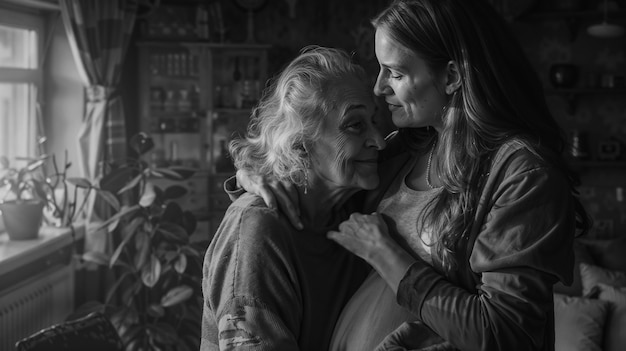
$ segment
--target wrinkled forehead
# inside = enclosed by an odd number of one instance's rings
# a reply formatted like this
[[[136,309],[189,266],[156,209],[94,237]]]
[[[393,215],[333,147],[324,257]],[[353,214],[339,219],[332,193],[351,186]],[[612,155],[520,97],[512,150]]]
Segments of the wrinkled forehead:
[[[357,105],[369,107],[374,104],[374,99],[372,87],[364,80],[356,76],[344,76],[337,79],[329,84],[328,90],[326,96],[328,100],[330,109],[342,115],[353,106]]]

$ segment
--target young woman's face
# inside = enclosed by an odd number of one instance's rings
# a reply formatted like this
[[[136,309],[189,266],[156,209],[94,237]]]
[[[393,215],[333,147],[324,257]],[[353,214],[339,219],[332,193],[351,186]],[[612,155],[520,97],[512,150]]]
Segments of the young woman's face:
[[[384,97],[392,116],[392,121],[397,128],[408,128],[432,126],[438,129],[442,126],[441,116],[447,100],[444,89],[446,80],[445,72],[435,76],[428,68],[425,61],[413,52],[402,46],[391,38],[385,29],[377,29],[375,36],[375,52],[379,63],[380,69],[374,89],[376,95]]]
[[[321,138],[315,142],[309,151],[311,158],[313,176],[327,184],[332,188],[373,189],[378,186],[379,181],[377,167],[378,151],[384,148],[386,144],[382,135],[375,124],[375,116],[376,110],[371,91],[357,79],[342,79],[338,86],[334,98],[338,105],[326,116],[322,124]]]

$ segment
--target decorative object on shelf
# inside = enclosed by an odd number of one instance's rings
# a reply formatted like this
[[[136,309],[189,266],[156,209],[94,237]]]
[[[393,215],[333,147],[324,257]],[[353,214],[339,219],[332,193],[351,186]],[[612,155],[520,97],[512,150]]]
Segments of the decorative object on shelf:
[[[214,31],[218,33],[219,37],[219,42],[223,44],[226,40],[226,35],[227,29],[224,24],[223,15],[221,4],[218,0],[209,4],[209,14],[211,19],[211,23],[212,23],[214,27]]]
[[[256,43],[256,40],[254,36],[255,31],[254,26],[254,12],[259,10],[266,2],[268,0],[235,0],[236,4],[240,7],[247,11],[247,37],[245,43],[251,44],[252,43]]]
[[[598,158],[601,160],[608,160],[613,161],[618,160],[621,156],[621,143],[613,137],[608,139],[602,140],[598,143]]]
[[[581,160],[585,160],[589,158],[589,150],[587,137],[586,133],[582,132],[579,130],[572,130],[570,133],[570,154],[573,158]]]
[[[578,66],[568,63],[559,63],[553,64],[550,68],[550,73],[549,77],[552,84],[555,88],[571,88],[575,86],[578,82],[579,70]]]
[[[103,311],[112,321],[124,343],[126,350],[198,350],[199,346],[202,305],[201,270],[202,261],[207,242],[193,243],[189,239],[196,227],[196,217],[189,211],[184,211],[174,200],[187,194],[187,188],[181,185],[172,185],[163,190],[154,184],[155,177],[181,181],[189,179],[196,169],[175,166],[157,169],[140,159],[154,148],[153,140],[144,132],[130,138],[130,146],[139,156],[109,171],[101,181],[99,193],[115,210],[115,214],[93,230],[98,231],[104,228],[115,240],[115,249],[112,254],[97,252],[85,252],[82,257],[85,261],[108,267],[115,276],[115,283],[109,287],[106,301],[91,308],[94,311]]]
[[[619,37],[624,35],[624,27],[616,24],[612,24],[608,23],[608,10],[615,10],[619,9],[619,5],[613,1],[604,0],[601,6],[601,9],[603,13],[603,20],[601,23],[592,25],[587,28],[587,31],[589,35],[602,38],[612,38]]]

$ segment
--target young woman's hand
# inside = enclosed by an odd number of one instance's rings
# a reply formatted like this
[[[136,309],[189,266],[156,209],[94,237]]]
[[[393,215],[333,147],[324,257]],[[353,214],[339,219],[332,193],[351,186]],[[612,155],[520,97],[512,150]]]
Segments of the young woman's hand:
[[[237,184],[248,192],[262,197],[266,205],[270,208],[281,210],[288,218],[294,227],[302,230],[303,226],[300,220],[300,213],[298,197],[298,193],[294,185],[285,181],[279,181],[273,178],[267,177],[244,170],[238,170],[236,173]]]
[[[388,227],[382,215],[375,213],[370,215],[357,213],[353,213],[350,218],[339,225],[338,231],[329,231],[327,237],[335,241],[345,248],[366,261],[374,268],[396,293],[398,284],[403,277],[410,265],[416,260],[400,246],[389,234]]]

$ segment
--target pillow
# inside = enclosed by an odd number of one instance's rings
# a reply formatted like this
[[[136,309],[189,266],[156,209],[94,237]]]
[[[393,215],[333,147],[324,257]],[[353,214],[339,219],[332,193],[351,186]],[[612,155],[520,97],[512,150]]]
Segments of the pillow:
[[[555,336],[555,351],[602,351],[603,331],[610,306],[608,301],[591,299],[580,297],[568,296],[560,294],[554,294]]]
[[[553,288],[554,293],[557,293],[570,296],[582,296],[582,286],[580,269],[579,265],[583,262],[585,263],[594,264],[593,260],[586,247],[586,246],[577,240],[575,240],[573,245],[575,262],[574,261],[573,274],[573,280],[572,284],[568,286],[561,282],[556,283]]]
[[[611,302],[611,307],[608,318],[605,333],[605,339],[604,346],[606,351],[623,351],[626,344],[626,287],[619,288],[600,283],[598,286],[600,291],[598,297],[599,300]]]
[[[582,295],[589,297],[589,294],[592,293],[594,287],[601,283],[617,287],[626,287],[626,272],[606,269],[598,266],[584,263],[580,263],[580,270],[582,285]]]
[[[626,272],[626,235],[621,235],[623,236],[613,239],[577,239],[585,245],[596,265],[609,269],[622,271]]]

